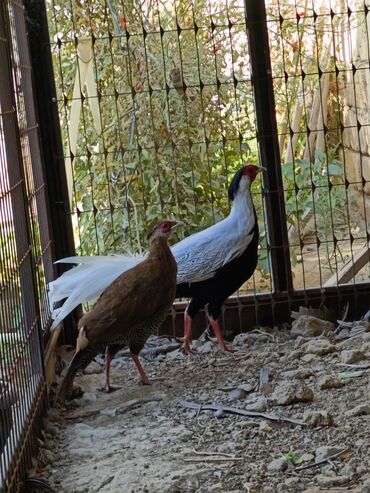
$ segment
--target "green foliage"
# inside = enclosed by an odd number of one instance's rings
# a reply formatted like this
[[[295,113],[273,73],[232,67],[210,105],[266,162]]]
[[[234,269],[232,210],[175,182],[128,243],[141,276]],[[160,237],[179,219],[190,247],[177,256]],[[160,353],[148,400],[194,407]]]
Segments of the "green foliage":
[[[76,154],[73,158],[74,191],[73,198],[74,221],[78,252],[84,254],[136,251],[142,252],[146,247],[145,236],[151,223],[161,217],[184,219],[186,223],[185,236],[208,226],[228,214],[227,185],[235,171],[245,162],[258,163],[254,102],[249,67],[247,35],[241,0],[230,0],[226,9],[217,4],[200,0],[194,3],[183,0],[167,1],[156,4],[151,2],[82,0],[53,2],[47,1],[61,123],[66,155],[70,155],[68,129],[75,78],[79,76],[77,69],[78,39],[92,36],[94,69],[100,111],[102,134],[96,131],[87,95],[83,98]],[[310,7],[291,17],[289,5],[272,4],[267,5],[269,18],[276,19],[269,27],[278,130],[285,135],[298,98],[304,98],[308,113],[319,81],[317,59],[324,51],[325,16],[314,21],[320,28],[314,40],[308,26],[314,16]],[[326,242],[345,225],[345,218],[341,211],[346,201],[343,170],[334,146],[327,155],[317,151],[314,164],[300,158],[282,165],[288,223],[300,224],[308,211],[314,211],[319,240]],[[261,194],[255,193],[255,200],[261,235],[259,262],[262,279],[269,279],[268,245]],[[302,156],[306,144],[306,119],[301,117],[299,136],[294,149],[294,156]],[[333,70],[333,60],[329,55],[321,65],[321,70]],[[299,75],[303,69],[308,74],[302,85]],[[337,136],[327,134],[327,145]],[[282,147],[282,160],[287,150],[286,142]],[[335,118],[335,104],[330,103],[333,108],[331,118]],[[331,252],[326,250],[329,266]],[[278,23],[282,15],[285,23]]]
[[[283,460],[287,462],[291,462],[295,465],[300,464],[302,461],[299,457],[293,450],[289,450],[289,452],[281,457],[282,459]]]
[[[130,249],[140,251],[146,248],[144,239],[149,225],[160,217],[175,217],[186,220],[186,235],[208,226],[223,217],[229,210],[226,189],[231,176],[244,162],[258,162],[254,117],[254,109],[247,54],[247,39],[244,23],[234,25],[231,35],[226,18],[240,19],[240,6],[238,1],[230,1],[227,13],[220,9],[212,13],[214,19],[221,27],[214,31],[209,24],[209,6],[207,2],[198,2],[194,13],[190,2],[180,1],[164,4],[159,13],[149,2],[139,7],[133,2],[115,3],[115,11],[95,0],[88,2],[76,1],[71,12],[71,2],[48,3],[51,38],[55,41],[54,52],[55,71],[63,135],[67,156],[69,138],[68,129],[73,87],[77,67],[75,38],[94,35],[94,64],[103,132],[97,135],[87,99],[83,102],[76,156],[73,160],[74,174],[74,208],[77,212],[76,233],[81,254],[105,253]],[[185,28],[179,35],[176,25]],[[180,85],[176,83],[176,74],[180,74]],[[166,30],[161,36],[160,27]]]
[[[332,254],[329,249],[329,245],[335,235],[338,240],[348,232],[348,219],[345,213],[347,209],[347,200],[344,171],[342,163],[335,156],[336,148],[332,148],[326,153],[316,150],[314,163],[304,160],[297,159],[292,163],[283,163],[282,171],[286,193],[286,199],[285,203],[288,223],[293,225],[300,224],[309,213],[313,213],[317,238],[326,246],[326,257],[329,267]]]

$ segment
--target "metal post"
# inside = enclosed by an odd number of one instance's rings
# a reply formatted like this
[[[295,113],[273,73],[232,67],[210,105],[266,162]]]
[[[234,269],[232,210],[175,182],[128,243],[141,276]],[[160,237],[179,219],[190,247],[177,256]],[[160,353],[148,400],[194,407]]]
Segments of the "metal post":
[[[53,240],[53,255],[55,259],[75,255],[75,249],[64,161],[64,157],[56,94],[48,28],[46,8],[44,0],[25,0],[25,5],[28,27],[35,96],[37,108],[42,153],[43,153],[44,171],[46,180]],[[64,323],[65,332],[68,342],[74,342],[75,338],[74,322],[67,318]],[[70,267],[58,265],[55,272],[60,275]]]
[[[275,106],[269,45],[265,5],[264,0],[245,0],[245,12],[249,43],[257,123],[257,132],[260,149],[261,163],[268,171],[264,175],[263,180],[264,192],[267,214],[267,222],[273,285],[274,292],[292,291],[292,278],[289,249],[280,158],[275,111]]]

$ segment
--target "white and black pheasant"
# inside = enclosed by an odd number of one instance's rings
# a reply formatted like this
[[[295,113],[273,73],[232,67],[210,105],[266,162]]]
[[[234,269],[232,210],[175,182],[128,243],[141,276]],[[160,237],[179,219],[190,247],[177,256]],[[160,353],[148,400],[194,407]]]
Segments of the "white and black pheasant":
[[[118,277],[110,286],[106,288],[92,309],[81,318],[78,325],[79,331],[75,355],[58,390],[57,399],[60,403],[70,398],[74,378],[78,370],[83,369],[91,362],[96,355],[102,352],[107,348],[107,355],[112,355],[121,347],[128,346],[133,360],[138,369],[142,382],[146,384],[150,382],[139,360],[138,356],[148,337],[157,331],[167,316],[174,300],[176,292],[176,281],[177,265],[172,253],[168,244],[168,238],[176,227],[183,224],[178,221],[162,221],[155,225],[148,236],[149,242],[149,253],[145,260]],[[108,360],[106,366],[108,391],[109,389],[109,371],[110,365]]]
[[[228,194],[232,205],[230,213],[226,218],[206,229],[191,235],[171,247],[178,266],[176,297],[187,297],[192,299],[185,313],[184,328],[185,351],[190,353],[191,328],[192,320],[202,307],[208,304],[208,319],[222,349],[227,350],[218,320],[222,305],[226,299],[251,277],[257,265],[257,253],[259,238],[258,223],[250,191],[250,187],[259,172],[265,168],[250,164],[241,168],[234,176],[230,184]],[[50,285],[51,302],[57,302],[65,299],[64,305],[53,312],[54,327],[79,304],[95,298],[119,275],[144,259],[140,257],[122,255],[110,256],[70,257],[59,262],[80,264],[65,273]]]

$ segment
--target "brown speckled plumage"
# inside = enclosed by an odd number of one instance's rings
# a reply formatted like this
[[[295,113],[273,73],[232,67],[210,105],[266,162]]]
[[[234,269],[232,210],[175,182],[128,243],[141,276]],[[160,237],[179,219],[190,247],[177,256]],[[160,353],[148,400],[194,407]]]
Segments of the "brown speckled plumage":
[[[157,331],[164,321],[174,300],[176,292],[176,283],[177,265],[167,242],[173,227],[180,224],[174,221],[161,221],[153,229],[149,235],[149,255],[144,261],[120,276],[103,292],[91,311],[85,314],[79,322],[78,327],[80,332],[77,343],[77,351],[69,367],[66,375],[60,387],[57,398],[61,402],[70,397],[74,378],[78,370],[83,369],[89,364],[96,355],[104,351],[107,346],[111,355],[123,346],[129,346],[131,353],[137,356],[143,347],[148,337]]]

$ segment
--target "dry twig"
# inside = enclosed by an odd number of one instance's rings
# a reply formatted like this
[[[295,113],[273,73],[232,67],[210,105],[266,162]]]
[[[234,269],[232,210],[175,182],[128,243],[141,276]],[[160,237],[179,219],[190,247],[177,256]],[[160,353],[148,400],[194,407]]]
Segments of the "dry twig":
[[[312,463],[307,465],[301,466],[295,469],[295,471],[299,471],[307,469],[325,464],[338,457],[344,453],[348,451],[348,449],[344,449],[337,453],[332,455],[325,458],[320,461]]]
[[[244,416],[251,417],[263,418],[269,420],[279,422],[288,422],[296,425],[307,426],[303,421],[293,419],[286,416],[278,415],[267,413],[255,412],[217,404],[201,404],[190,402],[180,398],[177,398],[177,400],[183,407],[193,409],[199,411],[206,410],[221,411]]]

